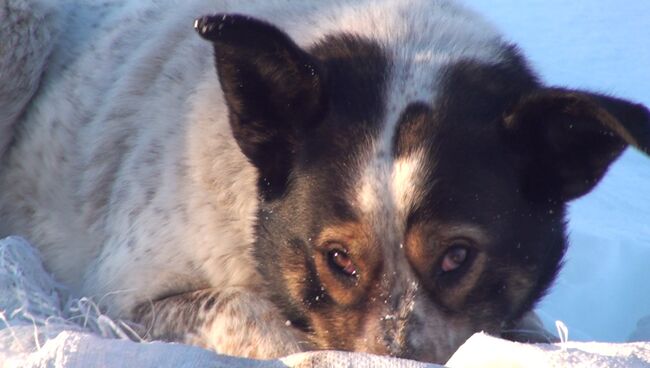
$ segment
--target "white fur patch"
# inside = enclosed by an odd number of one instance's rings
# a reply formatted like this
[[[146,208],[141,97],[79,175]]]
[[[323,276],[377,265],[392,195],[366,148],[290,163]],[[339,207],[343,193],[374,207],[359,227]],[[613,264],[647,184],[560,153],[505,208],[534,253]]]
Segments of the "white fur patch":
[[[391,189],[397,212],[401,218],[406,217],[418,202],[422,201],[426,190],[431,188],[425,188],[425,185],[432,186],[436,183],[425,183],[424,179],[428,173],[434,170],[435,162],[425,162],[426,157],[422,149],[405,157],[401,157],[394,162],[391,181],[392,185]]]
[[[364,172],[357,196],[361,211],[370,219],[374,219],[373,223],[377,228],[392,231],[396,229],[403,229],[407,216],[415,204],[422,199],[426,185],[431,185],[424,182],[424,175],[433,169],[433,162],[424,162],[425,154],[421,149],[414,153],[400,158],[394,161],[385,157],[373,160]],[[387,152],[381,156],[391,156]]]

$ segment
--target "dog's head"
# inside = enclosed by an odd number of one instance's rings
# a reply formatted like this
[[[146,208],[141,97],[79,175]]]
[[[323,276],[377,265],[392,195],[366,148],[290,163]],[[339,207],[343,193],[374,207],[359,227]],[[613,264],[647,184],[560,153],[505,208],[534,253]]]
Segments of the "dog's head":
[[[196,21],[200,34],[214,43],[217,71],[228,107],[233,133],[242,151],[258,169],[261,201],[256,249],[261,274],[269,282],[269,293],[293,327],[303,331],[315,348],[362,351],[443,362],[471,333],[482,330],[497,334],[532,308],[548,288],[559,270],[566,247],[565,203],[590,191],[629,143],[646,152],[650,151],[650,114],[643,106],[608,97],[579,91],[543,87],[514,47],[503,44],[490,61],[461,57],[435,64],[436,72],[424,73],[429,64],[406,53],[389,52],[380,43],[352,34],[329,35],[306,49],[298,47],[286,34],[267,23],[237,15],[215,16]]]

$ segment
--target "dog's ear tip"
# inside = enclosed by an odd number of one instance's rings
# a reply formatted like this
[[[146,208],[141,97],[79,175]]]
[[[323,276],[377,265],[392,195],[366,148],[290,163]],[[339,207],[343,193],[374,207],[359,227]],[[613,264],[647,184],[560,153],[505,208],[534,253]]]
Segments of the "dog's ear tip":
[[[224,41],[245,38],[247,33],[257,32],[259,35],[269,31],[272,26],[262,21],[256,19],[247,15],[232,13],[217,13],[210,15],[205,15],[195,19],[193,24],[194,28],[200,36],[209,41]]]
[[[219,37],[221,33],[217,32],[223,29],[225,23],[230,20],[231,22],[233,17],[227,14],[215,14],[211,15],[205,15],[195,19],[193,25],[194,29],[199,33],[199,35],[208,40],[214,40]]]
[[[193,25],[194,28],[202,37],[207,38],[207,37],[213,28],[213,25],[212,16],[207,16],[207,15],[195,19]]]

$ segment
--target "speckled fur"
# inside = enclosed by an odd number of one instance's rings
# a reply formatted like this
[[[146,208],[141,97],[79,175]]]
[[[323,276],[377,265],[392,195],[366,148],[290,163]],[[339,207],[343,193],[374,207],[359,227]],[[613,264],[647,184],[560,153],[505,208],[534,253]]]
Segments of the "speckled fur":
[[[415,0],[249,1],[116,1],[59,3],[60,17],[39,17],[39,30],[66,24],[61,33],[51,32],[29,44],[28,56],[40,47],[41,52],[18,73],[27,79],[15,79],[15,85],[25,84],[17,103],[0,99],[0,111],[10,113],[0,121],[2,137],[16,137],[0,168],[0,235],[21,234],[38,246],[49,270],[70,288],[72,295],[93,295],[112,317],[132,318],[137,311],[145,322],[168,321],[154,326],[153,335],[215,348],[219,352],[261,357],[277,356],[307,348],[299,334],[287,328],[272,304],[266,301],[251,253],[258,204],[257,173],[238,148],[232,134],[212,58],[212,48],[191,29],[195,17],[218,12],[240,12],[267,20],[284,30],[300,45],[306,47],[330,32],[349,32],[374,40],[391,53],[394,73],[390,79],[383,133],[373,146],[359,195],[366,200],[364,209],[386,233],[396,233],[406,220],[384,223],[415,199],[410,193],[393,193],[393,184],[416,179],[418,160],[394,162],[386,159],[398,115],[413,100],[433,100],[440,66],[456,59],[498,60],[501,38],[491,27],[467,11],[444,1]],[[396,282],[416,296],[417,290],[407,272]],[[6,72],[18,64],[4,52],[0,56],[0,70]],[[376,200],[397,194],[395,203],[381,204]],[[215,309],[201,307],[212,297],[217,298]],[[13,88],[3,73],[0,88]],[[445,350],[459,344],[452,335]],[[415,314],[422,320],[429,311],[418,309]],[[164,301],[172,295],[188,303]],[[24,111],[17,127],[14,122],[19,111]],[[40,78],[41,88],[33,97],[32,93]],[[6,11],[15,1],[3,2]],[[7,32],[3,22],[0,36]],[[194,327],[184,328],[179,321]]]
[[[57,8],[52,1],[47,0],[37,1],[11,0],[2,0],[0,4],[0,57],[0,122],[0,158],[13,138],[13,127],[38,88],[47,60],[61,28],[61,18]]]

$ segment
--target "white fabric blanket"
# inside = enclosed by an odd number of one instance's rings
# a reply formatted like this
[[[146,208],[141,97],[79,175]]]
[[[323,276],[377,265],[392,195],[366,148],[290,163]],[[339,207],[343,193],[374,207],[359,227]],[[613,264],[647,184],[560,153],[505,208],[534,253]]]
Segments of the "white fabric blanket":
[[[430,368],[436,365],[359,353],[335,352],[317,352],[297,354],[276,360],[264,361],[230,357],[192,346],[158,342],[134,342],[128,339],[125,326],[101,314],[88,299],[62,301],[63,288],[55,282],[43,268],[37,251],[22,238],[10,237],[0,240],[0,367],[159,367],[243,367],[377,367]],[[547,344],[535,345],[519,344],[477,333],[465,343],[447,363],[449,367],[635,367],[650,367],[650,342],[619,344],[567,342],[562,344]]]

